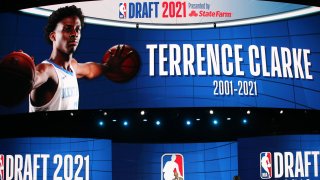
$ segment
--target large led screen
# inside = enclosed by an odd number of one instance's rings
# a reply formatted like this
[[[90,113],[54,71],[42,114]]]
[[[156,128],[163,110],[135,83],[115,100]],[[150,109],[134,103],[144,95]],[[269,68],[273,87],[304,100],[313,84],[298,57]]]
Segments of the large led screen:
[[[30,96],[27,90],[17,94],[16,90],[31,89],[19,86],[25,82],[26,74],[15,72],[16,65],[1,63],[1,79],[12,80],[1,86],[2,98],[10,102],[0,107],[0,114],[23,112],[80,109],[123,108],[212,107],[256,107],[306,109],[320,109],[319,78],[320,60],[320,16],[318,7],[266,1],[193,1],[189,1],[150,1],[146,2],[132,1],[92,1],[39,7],[0,13],[0,19],[2,26],[0,30],[0,56],[4,59],[20,60],[17,58],[5,56],[12,52],[21,50],[32,57],[36,65],[48,60],[51,64],[48,73],[40,78],[39,72],[47,72],[37,66],[32,83]],[[55,26],[53,36],[47,35],[50,43],[46,43],[44,30],[47,25],[49,15],[59,8],[73,5],[81,9],[85,17],[85,24],[72,27],[77,38],[72,40],[69,36],[65,39],[74,49],[67,53],[56,37],[60,26]],[[76,81],[62,81],[62,77],[73,76],[79,77]],[[66,55],[64,61],[57,61],[57,52]],[[11,99],[18,98],[23,95],[19,103],[11,105]],[[91,62],[100,68],[88,68],[87,62]],[[14,90],[6,90],[7,86],[13,86]],[[57,75],[56,71],[62,71],[62,75]],[[59,87],[64,82],[65,86]]]
[[[107,139],[77,138],[57,138],[43,137],[39,138],[31,137],[24,138],[16,138],[0,139],[0,179],[12,180],[17,179],[52,179],[56,180],[63,179],[67,180],[71,179],[94,180],[115,180],[130,179],[134,180],[143,179],[153,180],[184,179],[190,179],[207,180],[212,179],[229,180],[238,174],[238,167],[237,142],[221,142],[170,144],[115,143]]]

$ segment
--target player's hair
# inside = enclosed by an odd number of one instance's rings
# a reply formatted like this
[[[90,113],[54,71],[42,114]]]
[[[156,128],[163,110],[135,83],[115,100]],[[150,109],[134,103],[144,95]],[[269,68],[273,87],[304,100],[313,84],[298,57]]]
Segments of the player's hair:
[[[62,7],[58,9],[51,14],[48,19],[48,22],[45,28],[45,37],[46,41],[50,44],[52,44],[52,42],[49,37],[50,33],[54,31],[58,23],[63,19],[67,17],[74,16],[78,16],[80,20],[82,28],[84,25],[84,17],[81,9],[76,7],[75,5],[71,5],[73,6],[68,6]]]

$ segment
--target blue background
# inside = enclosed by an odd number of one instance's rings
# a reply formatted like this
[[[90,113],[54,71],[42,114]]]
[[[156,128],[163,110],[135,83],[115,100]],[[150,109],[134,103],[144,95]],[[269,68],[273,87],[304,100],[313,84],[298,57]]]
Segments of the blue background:
[[[184,159],[184,173],[185,179],[192,180],[210,180],[214,179],[225,180],[231,180],[238,172],[238,165],[237,142],[213,142],[211,143],[195,143],[173,144],[135,144],[113,143],[113,179],[142,179],[140,180],[148,179],[157,180],[161,179],[161,158],[163,154],[170,153],[175,153],[182,154]]]
[[[315,14],[309,16],[280,21],[242,26],[211,29],[159,30],[135,29],[101,26],[86,24],[83,29],[81,42],[74,57],[80,62],[94,61],[101,62],[103,55],[110,47],[120,43],[129,44],[137,50],[141,57],[142,65],[137,77],[126,83],[115,83],[103,77],[93,80],[79,80],[80,92],[80,109],[121,108],[193,107],[264,107],[308,109],[320,109],[320,60],[320,14]],[[313,80],[305,80],[282,78],[252,77],[249,72],[247,52],[242,51],[241,55],[244,59],[242,66],[247,76],[242,77],[214,76],[171,76],[163,77],[157,76],[149,77],[149,54],[146,48],[146,44],[192,44],[242,44],[245,51],[251,43],[258,46],[263,45],[270,49],[271,46],[294,48],[304,48],[312,50],[309,59],[312,63],[310,74],[313,75]],[[36,65],[49,57],[51,52],[51,46],[44,41],[43,29],[46,24],[47,18],[38,16],[29,15],[18,12],[0,13],[0,21],[4,27],[0,29],[0,56],[2,57],[12,51],[21,49],[35,58]],[[213,96],[212,80],[232,80],[236,82],[240,80],[252,80],[257,81],[258,89],[258,97],[237,96]],[[0,106],[0,113],[28,112],[27,100],[17,107],[9,109]],[[267,61],[270,62],[270,50],[267,50]],[[158,70],[158,64],[156,64],[156,75]]]

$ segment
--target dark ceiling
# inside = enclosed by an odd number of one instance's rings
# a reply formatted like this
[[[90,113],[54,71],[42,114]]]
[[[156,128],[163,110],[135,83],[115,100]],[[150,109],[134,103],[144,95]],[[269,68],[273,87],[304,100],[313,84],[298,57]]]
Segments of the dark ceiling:
[[[320,110],[314,110],[278,109],[256,108],[167,108],[166,109],[158,108],[156,109],[143,109],[146,115],[141,115],[141,109],[86,110],[78,111],[43,112],[37,113],[9,115],[4,115],[0,116],[1,131],[0,137],[28,137],[32,136],[39,137],[75,137],[98,138],[106,138],[111,139],[116,142],[136,142],[158,143],[189,142],[228,141],[236,140],[239,138],[259,136],[299,134],[316,134],[320,133],[320,126],[318,126],[320,119]],[[218,123],[217,125],[213,124],[215,119]],[[214,114],[209,114],[211,109]],[[128,125],[123,125],[126,120]],[[160,125],[155,125],[158,120]],[[246,119],[247,123],[242,122]],[[190,125],[186,124],[189,120]],[[247,113],[250,109],[250,114]]]

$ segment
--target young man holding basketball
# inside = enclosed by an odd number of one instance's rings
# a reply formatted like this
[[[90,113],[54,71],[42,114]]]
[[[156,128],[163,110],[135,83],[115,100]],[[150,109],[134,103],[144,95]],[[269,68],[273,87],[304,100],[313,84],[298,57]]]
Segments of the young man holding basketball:
[[[78,45],[81,37],[81,29],[84,25],[84,17],[80,8],[73,6],[66,6],[55,11],[49,16],[47,25],[45,31],[48,42],[52,44],[52,52],[49,59],[46,60],[36,66],[36,74],[34,82],[34,86],[29,97],[29,112],[42,111],[71,110],[78,109],[79,94],[77,78],[85,78],[92,79],[101,75],[114,68],[120,66],[122,49],[118,46],[117,52],[110,58],[108,64],[101,64],[93,62],[79,63],[72,57]]]

